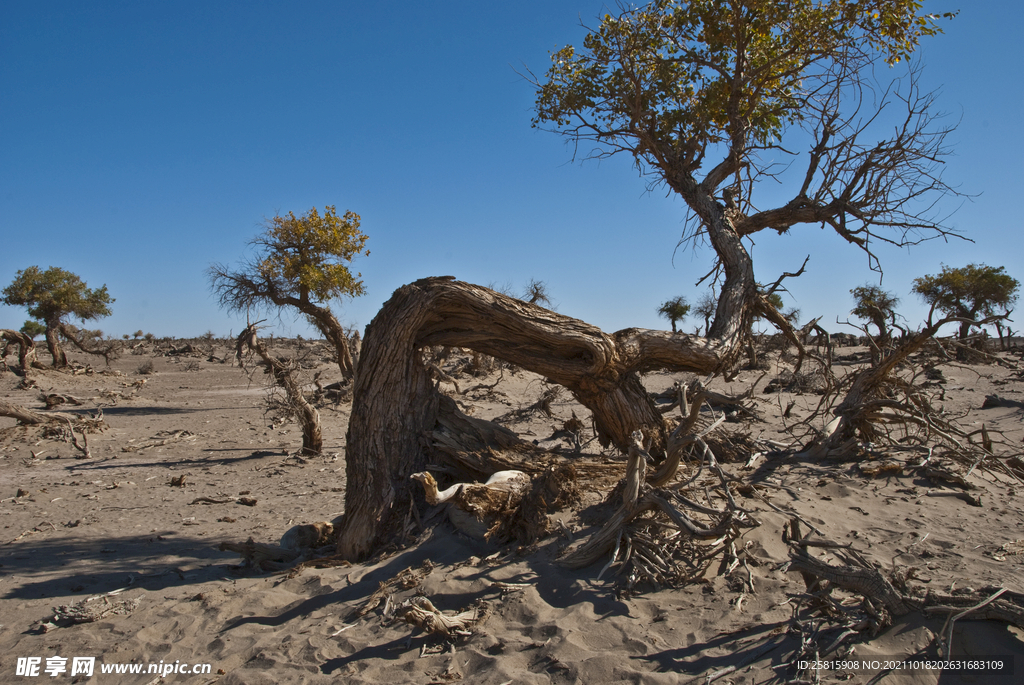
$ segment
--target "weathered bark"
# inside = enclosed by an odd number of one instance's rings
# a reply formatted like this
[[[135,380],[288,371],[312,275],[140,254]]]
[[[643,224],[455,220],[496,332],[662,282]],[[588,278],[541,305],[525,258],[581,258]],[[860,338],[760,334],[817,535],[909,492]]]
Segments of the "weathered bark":
[[[27,335],[18,331],[7,329],[0,329],[0,341],[3,341],[3,345],[0,349],[0,362],[6,354],[8,345],[18,344],[19,348],[19,362],[23,383],[28,381],[28,371],[30,366],[29,357],[35,355],[34,345],[34,341]]]
[[[724,368],[731,366],[742,349],[742,343],[750,332],[759,301],[751,257],[743,245],[737,223],[746,219],[730,201],[726,207],[717,201],[713,194],[722,179],[735,172],[738,162],[731,156],[714,170],[700,183],[687,171],[679,169],[668,153],[661,151],[664,156],[659,162],[669,186],[680,195],[694,212],[705,229],[725,275],[716,310],[715,319],[706,337],[719,341],[721,348],[720,365]]]
[[[341,324],[329,309],[325,307],[320,307],[308,302],[301,302],[299,307],[311,320],[335,349],[340,371],[344,379],[349,380],[353,378],[355,373],[355,364],[350,349],[348,339]]]
[[[721,370],[724,361],[735,357],[727,344],[659,331],[628,329],[609,335],[586,323],[481,287],[442,277],[421,280],[398,289],[368,327],[353,391],[353,404],[348,433],[346,513],[338,535],[338,551],[346,558],[361,558],[370,554],[399,530],[412,498],[410,475],[426,468],[422,437],[432,431],[438,418],[439,399],[420,349],[434,345],[464,347],[508,361],[566,387],[592,412],[600,440],[627,451],[632,431],[641,430],[650,449],[664,451],[667,437],[663,418],[641,385],[639,374],[655,370],[685,371],[706,374]]]
[[[299,385],[292,376],[292,369],[281,361],[271,355],[264,344],[257,339],[255,325],[249,325],[238,337],[236,343],[236,353],[240,361],[243,347],[247,347],[258,354],[268,371],[274,378],[276,382],[285,392],[302,428],[303,437],[302,454],[319,454],[322,450],[323,444],[319,413],[305,398]]]
[[[16,419],[21,423],[31,425],[50,422],[56,416],[52,414],[46,414],[0,399],[0,416],[4,416]]]
[[[61,323],[59,320],[46,321],[46,329],[45,336],[48,350],[53,360],[53,367],[60,369],[66,368],[68,365],[67,357],[60,344],[59,335],[59,331]]]

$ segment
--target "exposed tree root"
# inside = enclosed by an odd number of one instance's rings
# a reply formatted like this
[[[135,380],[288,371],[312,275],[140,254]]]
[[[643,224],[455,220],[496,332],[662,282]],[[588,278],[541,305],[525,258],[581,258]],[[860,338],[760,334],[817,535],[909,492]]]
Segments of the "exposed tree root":
[[[570,568],[583,568],[611,555],[601,575],[611,566],[618,565],[628,592],[641,582],[657,586],[677,586],[701,577],[718,554],[728,549],[742,527],[756,525],[735,503],[728,488],[727,478],[702,440],[696,439],[706,453],[712,468],[719,477],[726,504],[724,510],[701,505],[684,496],[679,490],[654,489],[645,481],[646,455],[640,443],[641,435],[634,434],[634,443],[629,452],[622,504],[603,526],[584,543],[564,556],[559,562]],[[694,516],[684,513],[680,508],[695,511]],[[694,517],[707,517],[706,522]]]
[[[872,636],[891,625],[894,618],[916,611],[949,617],[940,637],[938,646],[944,658],[948,658],[951,649],[952,623],[961,618],[996,620],[1024,628],[1024,595],[1001,588],[985,588],[953,594],[937,593],[908,585],[915,569],[895,569],[889,579],[848,546],[827,541],[801,538],[798,521],[792,520],[789,527],[790,560],[789,568],[800,572],[804,578],[812,608],[824,615],[829,622],[840,625],[844,630],[824,648],[813,640],[805,641],[794,661],[812,656],[822,658],[833,651],[845,640],[866,631]],[[854,609],[833,599],[831,595],[837,588],[860,596],[864,599],[860,607]],[[808,554],[808,547],[828,548],[843,561],[840,565],[831,564]]]
[[[921,331],[906,338],[887,353],[875,366],[855,373],[843,382],[831,380],[817,410],[804,423],[809,424],[823,416],[844,386],[848,387],[844,398],[831,411],[833,418],[808,441],[803,451],[804,456],[814,459],[828,457],[848,458],[863,450],[863,444],[903,446],[907,444],[934,445],[939,454],[955,461],[969,472],[981,468],[1020,480],[1021,476],[1006,465],[1006,457],[999,458],[994,454],[992,440],[985,430],[980,431],[980,445],[974,434],[966,432],[934,406],[928,391],[896,373],[910,357],[933,339],[939,328],[945,324],[959,319],[947,318],[935,323],[930,323]]]

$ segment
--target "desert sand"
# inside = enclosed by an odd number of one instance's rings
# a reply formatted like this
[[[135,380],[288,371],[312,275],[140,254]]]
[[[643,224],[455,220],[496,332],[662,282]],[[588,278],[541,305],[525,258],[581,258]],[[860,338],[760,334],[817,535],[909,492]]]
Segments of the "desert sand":
[[[82,404],[58,409],[89,415],[101,408],[108,430],[90,435],[88,460],[60,435],[0,420],[0,682],[193,683],[587,683],[785,683],[803,676],[794,662],[804,638],[823,644],[842,635],[809,608],[801,575],[788,569],[784,525],[794,514],[887,572],[895,566],[917,568],[915,583],[940,592],[996,586],[1024,593],[1024,515],[1019,484],[976,468],[968,478],[981,505],[926,493],[955,486],[931,481],[909,465],[915,450],[871,454],[871,463],[896,463],[878,472],[863,461],[805,460],[791,450],[770,450],[748,465],[743,459],[722,465],[729,473],[758,485],[775,507],[753,496],[740,502],[759,524],[739,537],[743,563],[727,570],[713,563],[700,581],[681,587],[632,587],[601,562],[575,572],[556,563],[565,550],[594,532],[615,508],[604,501],[616,479],[589,486],[578,509],[560,514],[556,533],[529,547],[472,540],[456,532],[438,509],[428,510],[406,542],[367,562],[271,573],[245,566],[239,554],[219,549],[222,542],[276,544],[293,525],[330,520],[344,512],[347,401],[321,406],[325,448],[321,456],[298,457],[299,427],[268,408],[265,375],[248,376],[232,362],[229,341],[194,341],[204,355],[166,355],[182,341],[144,343],[110,364],[72,353],[80,373],[34,370],[37,389],[19,390],[15,373],[0,373],[0,397],[41,411],[44,392],[73,396]],[[1024,400],[1018,354],[1000,353],[1006,364],[954,364],[943,367],[942,406],[970,430],[982,427],[1020,449]],[[459,376],[459,391],[448,389],[466,412],[484,419],[506,416],[505,425],[538,444],[569,451],[568,438],[556,433],[568,418],[587,413],[564,391],[551,404],[552,412],[509,413],[532,405],[549,386],[535,373],[506,370],[492,390],[472,387],[498,381],[498,370],[484,377]],[[1012,683],[1024,680],[1024,631],[1000,622],[967,617],[953,623],[952,654],[960,658],[1013,658],[1015,671],[994,676],[961,670],[899,672],[880,668],[820,670],[820,683]],[[761,419],[726,423],[719,429],[782,445],[795,443],[789,427],[816,406],[818,395],[762,392],[777,370],[743,372],[730,383],[715,379],[713,389],[736,396],[761,377],[749,402]],[[867,661],[934,657],[945,618],[912,611],[878,634],[857,633],[828,658]],[[398,577],[409,581],[389,585],[391,607],[419,593],[444,612],[474,611],[482,618],[463,635],[443,639],[386,616],[387,602],[369,601],[375,590]],[[101,664],[157,664],[209,664],[205,674],[101,673]],[[308,367],[338,373],[314,342],[274,341],[279,354],[311,349]],[[579,457],[621,464],[625,457],[589,441]],[[660,373],[643,379],[657,393],[688,376]],[[93,676],[71,675],[73,657],[96,657]],[[41,658],[40,676],[16,676],[19,659]],[[67,658],[66,671],[51,677],[44,670],[50,657]],[[845,364],[867,360],[865,348],[842,348]],[[987,395],[1002,396],[1001,406],[981,408]],[[860,598],[840,592],[836,597],[853,607]],[[75,610],[97,620],[74,623]]]

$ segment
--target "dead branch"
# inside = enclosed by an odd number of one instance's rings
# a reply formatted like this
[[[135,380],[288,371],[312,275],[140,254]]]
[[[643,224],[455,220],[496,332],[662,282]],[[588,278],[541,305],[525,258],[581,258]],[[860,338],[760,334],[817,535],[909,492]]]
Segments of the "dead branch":
[[[66,425],[70,435],[69,440],[75,449],[81,452],[81,456],[78,458],[87,459],[91,458],[91,453],[88,444],[88,440],[86,432],[82,430],[82,442],[80,443],[75,433],[74,427],[70,419],[66,419]]]
[[[60,334],[82,352],[92,355],[104,357],[105,363],[109,366],[111,359],[116,359],[120,352],[121,344],[117,340],[99,341],[90,331],[84,331],[72,325],[61,322],[58,326]]]
[[[319,454],[322,450],[323,444],[319,413],[306,399],[299,385],[292,375],[293,367],[284,361],[272,356],[264,344],[257,339],[258,322],[248,325],[239,335],[236,340],[236,358],[243,364],[243,350],[247,349],[256,353],[260,358],[267,374],[271,374],[276,382],[285,392],[290,404],[302,427],[303,435],[302,454]]]
[[[193,440],[198,436],[194,433],[187,430],[176,430],[172,434],[166,438],[155,440],[133,445],[128,445],[121,448],[121,452],[134,452],[165,445],[184,440]]]
[[[694,441],[706,451],[713,469],[719,476],[726,503],[725,509],[716,509],[697,504],[677,491],[654,489],[644,482],[646,456],[637,433],[628,455],[627,471],[622,490],[622,504],[603,526],[584,543],[558,561],[569,568],[580,568],[592,564],[611,552],[611,557],[599,576],[610,567],[617,564],[628,592],[638,583],[674,586],[691,581],[703,575],[716,556],[730,547],[729,543],[739,534],[739,527],[753,525],[737,507],[728,488],[728,478],[718,465],[707,446],[698,437]],[[683,512],[679,505],[711,519],[704,523]]]
[[[74,422],[84,429],[95,432],[104,428],[101,410],[95,417],[83,417],[61,412],[51,412],[43,413],[0,399],[0,416],[6,416],[15,419],[24,425],[33,425],[56,424],[63,426],[65,422]]]
[[[396,618],[418,627],[429,633],[449,638],[458,635],[467,635],[471,634],[468,629],[479,620],[479,613],[476,609],[451,615],[442,614],[425,596],[414,596],[400,605],[395,612]]]

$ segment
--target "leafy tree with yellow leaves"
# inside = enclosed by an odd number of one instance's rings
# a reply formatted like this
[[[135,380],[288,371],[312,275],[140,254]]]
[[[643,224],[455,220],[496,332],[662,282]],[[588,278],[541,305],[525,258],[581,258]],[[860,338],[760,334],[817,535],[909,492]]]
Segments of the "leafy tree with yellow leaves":
[[[331,300],[364,295],[365,291],[360,273],[353,274],[349,267],[357,256],[370,254],[365,245],[368,237],[360,231],[360,216],[349,210],[339,216],[334,206],[326,206],[322,215],[315,207],[298,217],[292,212],[268,220],[265,231],[249,242],[257,253],[235,271],[222,264],[214,264],[208,271],[212,287],[222,306],[231,311],[258,311],[274,308],[294,307],[310,321],[334,347],[343,377],[350,380],[355,374],[355,366],[345,331],[328,304]]]
[[[992,267],[982,264],[971,264],[961,268],[953,268],[943,265],[941,274],[923,276],[914,280],[913,291],[932,307],[949,316],[961,318],[959,336],[962,340],[969,336],[970,329],[979,315],[987,318],[1000,316],[1008,318],[1010,305],[1017,301],[1019,282],[1005,271],[1005,267]]]
[[[873,250],[880,243],[908,246],[931,237],[955,235],[930,212],[936,198],[957,192],[941,178],[948,128],[932,110],[933,96],[920,90],[916,66],[888,84],[873,79],[913,54],[922,38],[940,33],[939,20],[954,15],[924,12],[922,0],[654,0],[641,6],[621,4],[587,32],[581,47],[570,45],[551,53],[551,65],[543,79],[532,77],[536,92],[534,125],[564,135],[579,153],[596,159],[625,154],[654,186],[663,184],[686,203],[691,218],[682,239],[698,244],[707,238],[718,257],[714,274],[722,278],[715,317],[706,336],[724,342],[726,366],[748,334],[760,306],[752,259],[744,245],[762,230],[785,234],[802,224],[825,226],[865,253],[872,268],[881,270]],[[770,197],[758,190],[768,178],[778,182],[789,199],[779,203],[775,184]]]

